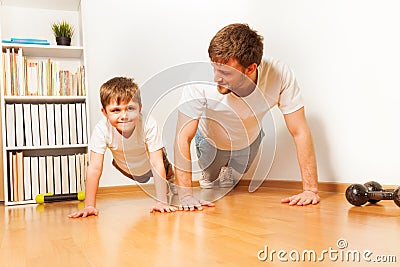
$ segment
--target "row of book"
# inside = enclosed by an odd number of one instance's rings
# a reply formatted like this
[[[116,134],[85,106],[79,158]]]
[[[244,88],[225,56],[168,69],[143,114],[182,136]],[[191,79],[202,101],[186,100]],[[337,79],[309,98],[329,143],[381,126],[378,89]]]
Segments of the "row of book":
[[[87,128],[87,124],[86,103],[44,103],[42,104],[20,103],[5,104],[6,114],[6,145],[10,148],[14,147],[47,146],[81,144],[87,144],[88,139]]]
[[[80,191],[84,191],[85,180],[87,164],[87,153],[82,153],[57,156],[38,156],[36,157],[24,156],[24,152],[8,152],[8,171],[9,175],[8,180],[8,200],[12,202],[32,200],[39,194],[53,193],[54,194],[63,194],[76,193]]]
[[[60,69],[60,61],[55,61],[49,58],[44,60],[38,59],[31,59],[24,56],[21,47],[16,52],[14,48],[6,48],[6,51],[2,53],[3,75],[3,79],[4,95],[11,96],[82,96],[86,95],[85,78],[85,70],[82,65],[75,72]]]

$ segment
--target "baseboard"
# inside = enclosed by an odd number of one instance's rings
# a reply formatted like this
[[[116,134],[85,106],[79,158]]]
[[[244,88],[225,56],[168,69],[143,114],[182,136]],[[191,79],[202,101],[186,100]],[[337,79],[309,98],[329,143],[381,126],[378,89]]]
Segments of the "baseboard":
[[[112,186],[100,187],[98,190],[98,194],[103,194],[124,192],[141,191],[148,189],[154,188],[153,184],[145,184],[143,185],[132,185],[116,186]],[[275,180],[267,179],[262,183],[260,187],[278,188],[287,189],[295,189],[302,190],[302,181],[282,180]],[[344,193],[350,184],[346,183],[328,182],[319,182],[319,191],[321,192]],[[248,187],[250,183],[250,180],[241,180],[237,186],[241,186]],[[193,181],[193,187],[199,187],[199,181]]]

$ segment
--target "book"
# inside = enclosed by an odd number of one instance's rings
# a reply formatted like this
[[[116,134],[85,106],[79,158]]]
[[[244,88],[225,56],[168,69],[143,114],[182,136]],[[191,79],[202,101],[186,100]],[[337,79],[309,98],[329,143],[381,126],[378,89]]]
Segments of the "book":
[[[31,157],[31,182],[32,198],[34,199],[39,193],[39,172],[38,157]]]
[[[24,200],[30,200],[34,198],[32,198],[31,179],[31,170],[30,157],[26,157],[25,155],[24,160],[24,168],[23,172],[24,188]]]
[[[17,181],[17,186],[18,186],[17,190],[18,198],[17,196],[18,201],[23,201],[24,199],[24,174],[23,176],[24,169],[24,165],[23,152],[16,152],[16,165],[17,171],[16,169]]]
[[[21,44],[29,44],[46,45],[50,45],[50,42],[46,40],[37,39],[29,38],[12,38],[9,40],[4,39],[3,38],[2,43],[7,43],[16,44],[14,43]]]
[[[18,186],[17,169],[17,156],[15,152],[14,152],[10,154],[12,154],[12,172],[11,170],[12,176],[12,193],[14,201],[19,201],[18,194]]]

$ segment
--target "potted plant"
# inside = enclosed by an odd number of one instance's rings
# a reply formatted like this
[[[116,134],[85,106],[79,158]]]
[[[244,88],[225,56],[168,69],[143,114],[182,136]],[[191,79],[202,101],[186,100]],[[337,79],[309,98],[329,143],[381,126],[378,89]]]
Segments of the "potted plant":
[[[56,41],[57,45],[62,45],[69,46],[71,42],[71,39],[74,33],[74,27],[70,24],[67,22],[63,20],[63,21],[52,23],[51,28],[55,37],[56,37]]]

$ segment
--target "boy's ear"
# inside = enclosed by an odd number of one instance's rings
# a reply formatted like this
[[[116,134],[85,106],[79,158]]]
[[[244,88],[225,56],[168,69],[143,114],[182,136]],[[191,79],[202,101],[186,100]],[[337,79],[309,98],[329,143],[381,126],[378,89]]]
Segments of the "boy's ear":
[[[101,110],[103,114],[103,115],[107,117],[108,114],[107,113],[105,109],[103,107]]]
[[[140,104],[139,107],[139,111],[141,114],[142,108],[142,104]]]

